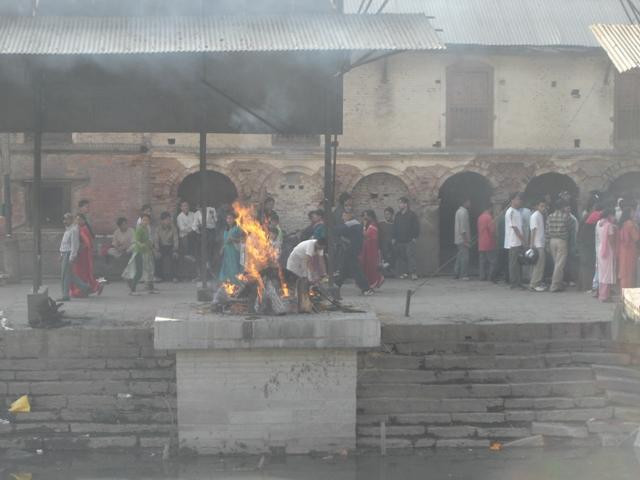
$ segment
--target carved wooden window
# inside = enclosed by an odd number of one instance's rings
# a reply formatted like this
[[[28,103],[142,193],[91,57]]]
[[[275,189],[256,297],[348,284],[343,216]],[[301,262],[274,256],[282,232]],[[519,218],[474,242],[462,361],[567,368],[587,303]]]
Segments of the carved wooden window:
[[[494,97],[493,92],[493,68],[487,65],[478,63],[461,63],[447,68],[446,95],[447,104],[446,117],[446,138],[448,146],[493,146]]]
[[[640,146],[640,74],[636,73],[626,73],[616,76],[615,93],[614,135],[615,144],[619,147]]]

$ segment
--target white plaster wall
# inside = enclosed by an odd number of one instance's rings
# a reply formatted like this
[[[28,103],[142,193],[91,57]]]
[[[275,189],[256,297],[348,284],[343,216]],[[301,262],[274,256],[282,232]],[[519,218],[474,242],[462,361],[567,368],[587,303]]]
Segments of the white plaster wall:
[[[178,420],[180,444],[204,454],[231,453],[266,453],[272,448],[284,448],[287,453],[307,453],[311,451],[333,451],[338,449],[355,447],[356,399],[356,352],[345,350],[319,350],[276,349],[262,350],[177,351]]]
[[[445,147],[446,133],[446,70],[449,65],[466,60],[486,63],[494,67],[494,147],[513,149],[574,149],[574,139],[580,138],[582,149],[611,149],[613,105],[613,74],[605,81],[608,62],[604,54],[555,53],[503,54],[402,54],[357,68],[345,76],[344,93],[344,133],[340,144],[346,148],[373,150],[430,150],[438,140]],[[580,89],[580,98],[573,98],[570,92],[575,89]]]

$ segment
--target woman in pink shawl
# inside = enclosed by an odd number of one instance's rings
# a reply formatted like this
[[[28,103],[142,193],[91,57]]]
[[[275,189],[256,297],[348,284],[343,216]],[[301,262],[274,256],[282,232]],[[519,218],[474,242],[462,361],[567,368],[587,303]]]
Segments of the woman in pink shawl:
[[[621,288],[634,288],[636,283],[636,270],[638,254],[637,251],[637,243],[640,238],[637,224],[633,218],[631,207],[624,207],[620,221],[620,229],[618,237],[618,275]]]
[[[602,218],[597,222],[596,229],[600,242],[597,254],[597,259],[599,283],[598,297],[601,302],[605,302],[610,301],[611,293],[611,286],[616,283],[616,251],[615,253],[617,228],[615,224],[615,211],[612,209],[606,209],[602,214]]]
[[[360,257],[360,262],[367,281],[371,289],[379,288],[385,280],[380,271],[381,257],[378,236],[378,230],[376,214],[373,210],[368,210],[364,212],[364,236],[363,245]]]

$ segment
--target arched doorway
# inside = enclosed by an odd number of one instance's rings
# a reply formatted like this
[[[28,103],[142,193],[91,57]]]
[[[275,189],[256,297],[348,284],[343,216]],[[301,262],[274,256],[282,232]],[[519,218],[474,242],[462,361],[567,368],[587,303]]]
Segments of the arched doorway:
[[[276,171],[268,177],[264,185],[264,191],[260,200],[270,197],[275,200],[275,210],[278,214],[280,219],[280,225],[287,234],[304,228],[309,224],[307,215],[309,211],[317,209],[319,204],[323,197],[323,184],[321,178],[296,171],[285,173]]]
[[[390,207],[397,211],[400,198],[405,197],[409,197],[409,190],[406,184],[398,177],[388,173],[381,172],[371,174],[364,177],[357,182],[352,193],[353,197],[354,211],[359,214],[368,209],[374,210],[379,219],[382,219],[385,208]]]
[[[439,193],[440,204],[439,209],[440,250],[439,254],[440,260],[440,267],[443,272],[452,272],[454,264],[451,260],[456,254],[456,247],[454,243],[454,223],[455,213],[462,203],[467,198],[471,201],[470,216],[471,238],[475,239],[477,235],[477,218],[490,201],[492,194],[492,186],[487,178],[475,172],[461,172],[449,177],[440,188]],[[471,248],[471,266],[477,265],[477,249]]]
[[[629,172],[622,175],[611,182],[608,191],[608,195],[612,201],[616,201],[619,198],[623,198],[628,201],[640,201],[640,171],[636,172]]]
[[[213,171],[206,171],[206,185],[205,196],[207,205],[217,208],[224,204],[231,204],[238,196],[236,187],[228,177],[220,173]],[[196,172],[185,177],[179,186],[178,191],[178,198],[184,201],[188,201],[193,210],[199,204],[200,200],[201,179],[200,172]]]
[[[558,199],[558,195],[563,192],[569,192],[571,199],[571,206],[574,213],[577,212],[577,204],[579,193],[579,189],[573,179],[567,175],[557,173],[553,172],[549,172],[535,177],[529,181],[525,190],[523,198],[526,205],[531,205],[538,200],[547,196],[551,197],[552,203],[550,208],[553,209]]]

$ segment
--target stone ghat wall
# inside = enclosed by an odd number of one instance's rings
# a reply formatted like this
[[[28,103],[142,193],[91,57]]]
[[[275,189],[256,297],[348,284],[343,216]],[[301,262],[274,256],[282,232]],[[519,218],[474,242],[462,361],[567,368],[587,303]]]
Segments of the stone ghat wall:
[[[46,451],[115,448],[123,449],[163,447],[175,430],[176,395],[175,356],[165,351],[153,351],[153,330],[128,328],[116,329],[94,329],[64,328],[57,330],[30,330],[8,331],[0,333],[0,405],[8,407],[12,401],[25,394],[29,395],[32,409],[31,413],[17,414],[12,424],[0,424],[0,449],[16,448],[31,450],[42,449]]]
[[[438,447],[467,447],[488,448],[492,442],[522,446],[537,446],[559,444],[578,446],[616,446],[627,440],[640,425],[640,356],[637,344],[615,342],[611,337],[611,322],[579,324],[420,326],[384,326],[382,351],[359,354],[358,377],[358,447],[378,449],[384,433],[388,449],[414,449]]]

